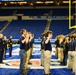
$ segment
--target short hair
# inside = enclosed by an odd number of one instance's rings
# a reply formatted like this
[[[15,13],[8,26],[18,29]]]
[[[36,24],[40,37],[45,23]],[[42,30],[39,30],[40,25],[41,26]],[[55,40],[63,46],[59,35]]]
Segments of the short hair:
[[[21,29],[20,33],[23,34],[23,32],[27,31],[25,29]]]
[[[44,32],[44,34],[43,32],[41,36],[44,37],[45,36],[46,38],[47,32]]]
[[[53,32],[49,30],[49,31],[46,32],[52,34],[52,33]]]
[[[46,34],[42,33],[41,36],[44,36]]]
[[[34,38],[34,34],[30,34],[33,36]]]
[[[29,32],[27,33],[31,34],[33,33]]]
[[[49,30],[48,32],[47,30],[47,37],[48,35],[48,34],[52,34],[53,32]]]
[[[73,36],[72,34],[70,37],[71,39],[75,37]]]

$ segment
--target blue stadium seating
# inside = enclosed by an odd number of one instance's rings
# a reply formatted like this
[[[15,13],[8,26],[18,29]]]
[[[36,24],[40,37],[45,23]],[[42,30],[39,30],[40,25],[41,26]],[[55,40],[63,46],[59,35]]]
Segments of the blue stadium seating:
[[[70,32],[69,25],[69,24],[68,20],[54,20],[51,22],[50,29],[51,30],[53,31],[53,38],[54,40],[56,36],[61,34],[66,35]]]
[[[2,29],[7,21],[0,21],[0,31]]]
[[[20,31],[23,27],[24,28],[28,31],[34,33],[35,37],[35,39],[39,38],[43,32],[45,28],[46,24],[47,21],[45,20],[15,20],[11,22],[8,26],[2,33],[7,36],[8,39],[11,34],[13,37],[13,39],[19,39],[21,35],[20,36]]]

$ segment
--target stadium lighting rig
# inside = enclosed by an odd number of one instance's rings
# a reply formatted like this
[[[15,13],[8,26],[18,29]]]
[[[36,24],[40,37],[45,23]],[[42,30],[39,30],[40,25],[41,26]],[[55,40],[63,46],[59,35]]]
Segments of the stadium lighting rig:
[[[61,5],[60,6],[64,4],[65,5],[67,5],[68,4],[69,6],[69,0],[0,0],[0,4],[4,4],[3,5],[5,4],[6,6],[14,4],[15,5],[20,4],[18,5],[22,5],[21,6],[25,4],[25,5],[29,6],[29,5],[33,6],[35,5],[39,5],[42,6],[40,5],[44,6],[42,5],[47,6],[45,5],[49,6],[47,5],[52,6],[52,5],[54,6],[58,5],[57,6]],[[75,4],[76,2],[76,0],[71,0],[72,4]]]

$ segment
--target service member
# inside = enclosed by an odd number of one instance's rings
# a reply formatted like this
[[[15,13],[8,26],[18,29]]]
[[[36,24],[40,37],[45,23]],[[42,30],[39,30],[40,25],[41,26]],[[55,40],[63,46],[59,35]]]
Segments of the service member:
[[[47,33],[47,37],[44,43],[45,48],[44,51],[44,69],[45,75],[50,75],[51,71],[50,73],[50,61],[52,54],[52,48],[50,40],[52,39],[52,31],[48,31]],[[47,64],[47,65],[46,66],[46,64]]]

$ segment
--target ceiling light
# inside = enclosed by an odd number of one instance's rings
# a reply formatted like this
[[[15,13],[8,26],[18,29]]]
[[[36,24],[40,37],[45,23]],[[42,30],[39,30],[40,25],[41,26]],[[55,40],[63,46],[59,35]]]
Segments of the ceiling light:
[[[63,3],[69,3],[69,1],[63,1]]]
[[[45,1],[45,3],[53,3],[53,1]]]
[[[40,4],[44,2],[38,1],[35,3],[39,3]]]
[[[73,3],[76,3],[76,1],[73,1]]]

